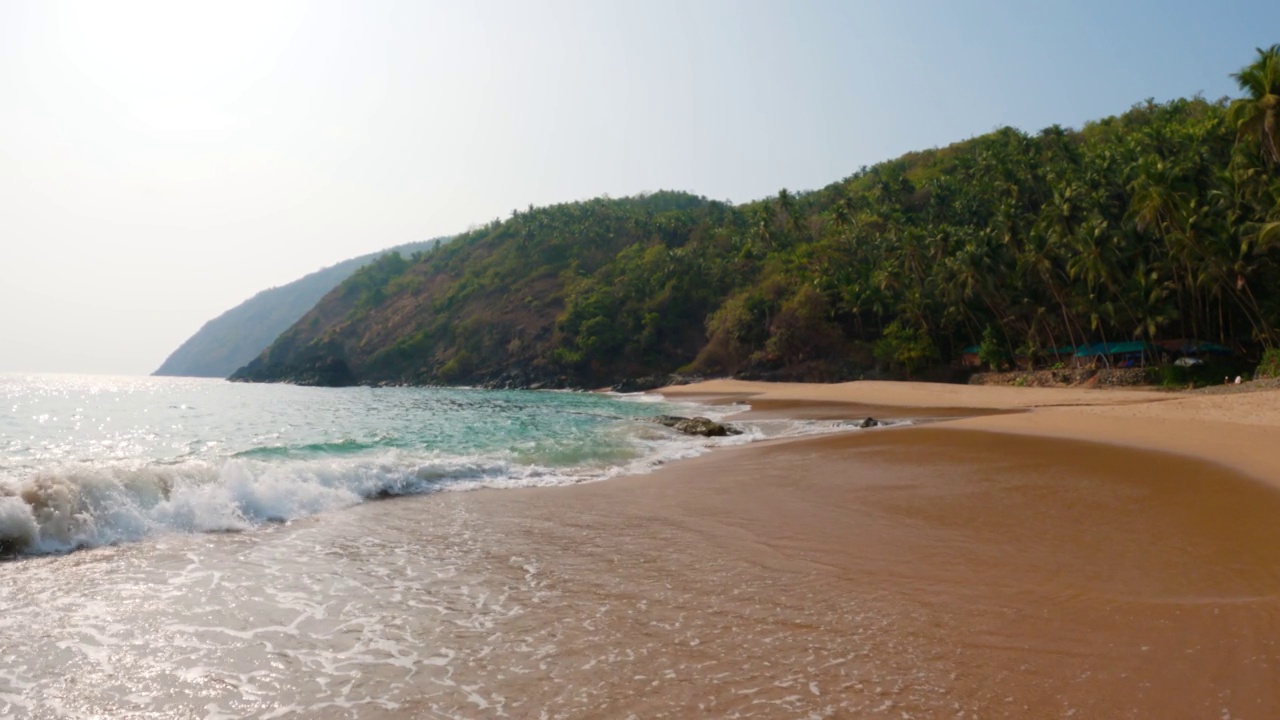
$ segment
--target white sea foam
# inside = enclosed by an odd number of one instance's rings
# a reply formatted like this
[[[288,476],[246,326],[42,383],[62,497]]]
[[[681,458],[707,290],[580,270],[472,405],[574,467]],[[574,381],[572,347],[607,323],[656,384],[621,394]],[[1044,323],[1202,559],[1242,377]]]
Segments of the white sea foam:
[[[0,480],[0,551],[46,553],[130,541],[156,533],[238,531],[269,522],[285,521],[348,507],[372,498],[438,491],[561,485],[645,471],[658,464],[701,452],[695,444],[664,441],[642,442],[640,455],[624,463],[561,468],[494,457],[426,455],[387,450],[370,455],[303,460],[265,461],[230,459],[219,464],[197,461],[139,467],[128,463],[73,464],[49,467],[25,481]]]
[[[633,393],[608,393],[621,400],[629,402],[646,403],[667,403],[672,402],[663,396],[658,394],[643,392],[637,392]]]
[[[103,458],[79,462],[48,462],[24,469],[0,471],[0,554],[40,554],[133,541],[155,534],[245,531],[265,523],[282,522],[349,507],[373,498],[441,491],[564,485],[646,473],[661,465],[707,452],[713,447],[745,444],[760,440],[850,431],[852,426],[830,421],[763,420],[737,423],[742,435],[711,439],[686,436],[639,418],[617,418],[593,439],[520,441],[515,448],[460,454],[371,446],[348,453],[350,443],[335,443],[333,453],[258,455],[246,453],[231,457],[201,456],[167,460]],[[704,416],[719,421],[750,408],[744,404],[717,406],[668,402],[656,395],[642,393],[618,396],[626,402],[675,405],[681,414]]]

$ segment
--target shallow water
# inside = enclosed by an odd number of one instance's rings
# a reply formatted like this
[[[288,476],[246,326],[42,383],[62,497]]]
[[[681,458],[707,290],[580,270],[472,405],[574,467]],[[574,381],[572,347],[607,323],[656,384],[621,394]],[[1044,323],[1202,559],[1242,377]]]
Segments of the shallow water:
[[[837,597],[840,583],[808,573],[762,571],[755,559],[708,546],[698,531],[624,516],[525,514],[458,497],[432,496],[375,503],[249,533],[178,535],[7,564],[0,599],[0,714],[24,717],[589,717],[791,717],[850,708],[892,707],[931,689],[903,686],[903,681],[928,676],[906,633],[893,632],[893,613],[874,591]]]
[[[452,490],[559,485],[645,472],[669,460],[697,455],[712,446],[745,442],[772,434],[800,434],[836,430],[834,423],[753,422],[742,437],[712,440],[688,438],[643,420],[661,412],[720,416],[732,409],[666,404],[655,396],[427,388],[323,389],[278,385],[249,385],[197,379],[0,375],[0,552],[35,554],[120,543],[169,532],[241,531],[356,505],[369,499]]]
[[[746,424],[740,437],[710,440],[683,436],[643,419],[659,413],[722,415],[734,409],[665,403],[652,396],[408,388],[331,390],[183,379],[0,375],[0,550],[10,558],[0,563],[0,717],[259,717],[299,712],[301,716],[499,716],[506,705],[531,707],[485,676],[465,680],[496,647],[502,647],[501,680],[546,662],[548,648],[492,635],[546,597],[536,563],[504,550],[505,532],[487,519],[426,497],[444,491],[567,486],[641,472],[724,445],[764,438],[848,430],[833,422],[762,421]]]
[[[422,698],[443,687],[461,692],[450,679],[460,663],[455,658],[478,649],[455,633],[482,634],[520,606],[512,599],[537,590],[525,568],[491,565],[477,550],[466,518],[441,512],[419,515],[370,506],[370,512],[331,515],[250,533],[213,535],[171,535],[151,541],[7,564],[3,569],[5,582],[0,630],[5,660],[0,666],[0,711],[34,716],[257,717],[306,710],[299,716],[397,714],[408,697]]]
[[[24,717],[723,718],[1270,718],[1280,707],[1280,534],[1272,519],[1280,510],[1277,493],[1211,467],[1164,456],[980,434],[921,429],[727,451],[647,476],[589,485],[400,497],[239,533],[162,535],[134,543],[0,564],[0,715]]]

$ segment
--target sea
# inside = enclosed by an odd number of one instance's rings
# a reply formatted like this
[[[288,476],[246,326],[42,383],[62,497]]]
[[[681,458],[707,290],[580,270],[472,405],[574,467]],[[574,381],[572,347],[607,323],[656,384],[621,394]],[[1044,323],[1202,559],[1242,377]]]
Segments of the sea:
[[[655,395],[453,388],[321,388],[233,383],[207,379],[8,374],[0,377],[0,717],[78,718],[405,717],[575,717],[573,698],[533,703],[519,694],[516,680],[554,661],[556,644],[520,627],[519,620],[544,594],[538,562],[505,542],[484,518],[435,499],[452,494],[566,486],[648,474],[665,464],[728,445],[791,436],[849,431],[839,422],[764,420],[740,424],[743,434],[725,438],[689,437],[648,420],[659,413],[722,418],[745,407],[670,403]],[[476,673],[487,657],[503,659],[482,683]]]

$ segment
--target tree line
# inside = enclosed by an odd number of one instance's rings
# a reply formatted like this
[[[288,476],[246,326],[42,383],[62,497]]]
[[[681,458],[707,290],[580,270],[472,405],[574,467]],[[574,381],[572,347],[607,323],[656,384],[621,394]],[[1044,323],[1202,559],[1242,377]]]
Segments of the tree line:
[[[1279,45],[1258,50],[1254,61],[1233,75],[1243,93],[1238,99],[1149,101],[1076,130],[1055,126],[1030,134],[1009,127],[970,140],[874,165],[817,191],[778,195],[739,206],[672,191],[517,211],[407,262],[375,266],[338,289],[241,375],[253,379],[286,379],[306,362],[341,360],[360,382],[490,382],[502,378],[581,386],[674,371],[810,379],[852,378],[878,366],[908,373],[951,360],[966,346],[999,347],[1007,359],[1040,357],[1044,351],[1096,342],[1193,337],[1255,353],[1280,343],[1280,57]]]

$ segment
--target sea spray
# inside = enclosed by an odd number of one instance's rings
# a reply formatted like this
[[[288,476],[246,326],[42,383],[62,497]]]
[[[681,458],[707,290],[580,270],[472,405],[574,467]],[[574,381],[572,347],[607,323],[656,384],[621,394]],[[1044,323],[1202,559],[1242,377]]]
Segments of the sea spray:
[[[562,485],[643,473],[667,462],[700,454],[710,448],[769,437],[839,431],[839,423],[764,421],[742,424],[742,436],[716,439],[686,437],[646,420],[657,413],[699,414],[722,419],[746,406],[706,407],[670,403],[657,396],[429,388],[327,389],[234,384],[209,380],[0,375],[0,394],[15,411],[0,419],[0,554],[40,554],[135,541],[155,534],[240,531],[346,508],[371,499],[441,491]]]

